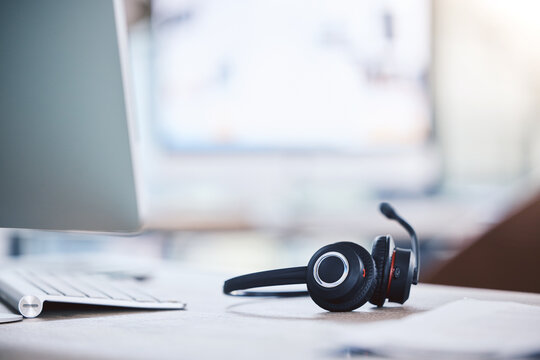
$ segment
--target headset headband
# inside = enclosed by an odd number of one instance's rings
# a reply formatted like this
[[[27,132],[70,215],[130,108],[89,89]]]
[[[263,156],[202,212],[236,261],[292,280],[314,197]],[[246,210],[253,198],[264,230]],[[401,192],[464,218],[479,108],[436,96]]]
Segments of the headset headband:
[[[300,284],[305,284],[307,268],[305,265],[300,267],[296,267],[265,271],[239,276],[225,281],[223,288],[223,293],[230,295],[257,296],[272,296],[287,297],[304,296],[309,293],[306,291],[294,291],[274,292],[252,291],[243,291],[236,293],[240,290],[270,286]]]

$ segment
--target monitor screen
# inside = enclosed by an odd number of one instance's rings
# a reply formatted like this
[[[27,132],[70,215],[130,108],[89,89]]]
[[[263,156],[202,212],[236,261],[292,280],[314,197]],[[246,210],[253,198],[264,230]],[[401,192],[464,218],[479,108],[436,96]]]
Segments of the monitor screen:
[[[50,0],[46,1],[16,0],[0,2],[0,227],[111,232],[136,232],[140,225],[132,159],[130,129],[130,109],[128,101],[125,71],[126,56],[124,14],[120,1],[106,0],[95,1]]]

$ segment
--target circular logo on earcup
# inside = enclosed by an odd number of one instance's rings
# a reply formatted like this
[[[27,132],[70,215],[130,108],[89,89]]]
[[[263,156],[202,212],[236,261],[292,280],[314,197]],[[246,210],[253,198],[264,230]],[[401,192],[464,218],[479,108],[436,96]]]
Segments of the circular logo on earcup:
[[[334,251],[323,253],[316,261],[313,268],[313,276],[316,282],[321,286],[327,288],[332,288],[336,287],[345,281],[349,272],[349,264],[347,258],[341,253]]]

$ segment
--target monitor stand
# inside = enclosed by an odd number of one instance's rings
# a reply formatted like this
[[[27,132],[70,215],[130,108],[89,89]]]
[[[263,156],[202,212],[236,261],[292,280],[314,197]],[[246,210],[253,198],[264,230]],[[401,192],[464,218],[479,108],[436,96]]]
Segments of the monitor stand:
[[[13,314],[7,313],[0,313],[0,324],[2,323],[6,323],[18,321],[22,320],[24,318],[20,315]]]
[[[21,315],[8,312],[6,312],[7,308],[4,310],[4,304],[0,299],[0,324],[5,323],[13,322],[22,320],[23,318]],[[9,255],[13,255],[14,251],[15,253],[20,252],[20,239],[14,234],[9,237],[10,241],[9,248]]]

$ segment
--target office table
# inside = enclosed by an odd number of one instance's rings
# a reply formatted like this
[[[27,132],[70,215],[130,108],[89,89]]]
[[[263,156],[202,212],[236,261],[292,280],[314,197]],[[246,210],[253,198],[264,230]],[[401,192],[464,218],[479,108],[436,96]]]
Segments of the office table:
[[[337,350],[344,345],[343,338],[354,329],[361,337],[362,331],[369,331],[367,324],[384,320],[402,318],[412,314],[428,310],[465,297],[486,300],[516,301],[527,304],[540,305],[540,294],[535,294],[454,287],[421,284],[411,289],[410,299],[405,305],[391,304],[381,309],[368,304],[352,313],[329,313],[317,307],[309,297],[281,299],[239,298],[222,295],[221,289],[224,276],[178,267],[163,272],[148,284],[150,288],[166,288],[188,303],[187,311],[139,311],[109,308],[50,306],[40,317],[0,326],[0,358],[31,359],[117,359],[167,358],[182,359],[219,358],[282,359],[336,358],[347,356]]]

